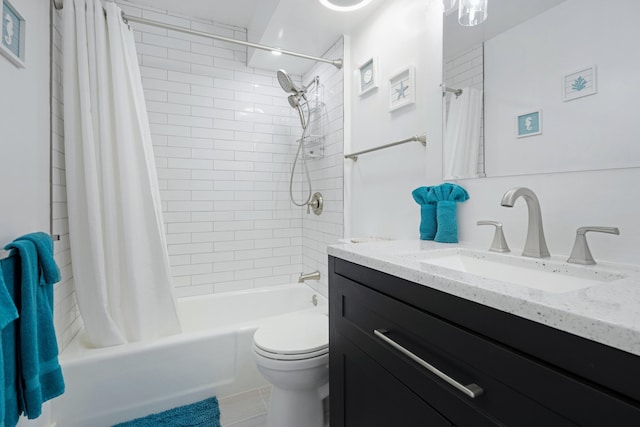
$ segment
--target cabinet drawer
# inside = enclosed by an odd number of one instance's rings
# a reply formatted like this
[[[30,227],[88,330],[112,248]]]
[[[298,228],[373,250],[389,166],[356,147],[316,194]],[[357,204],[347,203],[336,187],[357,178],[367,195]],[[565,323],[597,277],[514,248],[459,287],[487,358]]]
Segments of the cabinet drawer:
[[[333,275],[330,289],[332,309],[333,327],[363,350],[457,425],[483,425],[478,422],[468,423],[472,413],[479,412],[497,424],[521,426],[602,425],[625,425],[633,420],[640,420],[640,411],[632,404],[614,397],[599,389],[512,350],[430,314],[338,275]],[[472,398],[426,369],[387,341],[392,341],[462,385],[475,384],[484,390],[478,397]],[[387,330],[376,335],[373,330]]]
[[[332,368],[330,375],[331,427],[387,427],[391,426],[414,427],[452,427],[451,423],[396,378],[374,361],[360,349],[341,336],[333,336],[330,364]],[[341,384],[340,390],[335,388],[336,384]]]

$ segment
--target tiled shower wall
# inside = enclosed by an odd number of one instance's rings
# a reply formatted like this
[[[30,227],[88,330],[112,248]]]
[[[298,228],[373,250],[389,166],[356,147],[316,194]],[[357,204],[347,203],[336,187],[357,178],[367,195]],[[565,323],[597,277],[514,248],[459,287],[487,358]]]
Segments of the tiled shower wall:
[[[53,233],[60,235],[60,240],[54,243],[55,259],[61,271],[61,280],[54,288],[54,320],[58,344],[61,349],[65,347],[82,327],[82,322],[77,305],[72,271],[66,196],[66,181],[64,155],[64,124],[62,82],[62,35],[63,31],[62,20],[62,12],[54,10],[52,16],[52,74],[52,108],[51,112],[52,134],[52,175]]]
[[[246,49],[239,46],[132,23],[151,127],[172,271],[177,296],[196,295],[288,283],[296,280],[300,272],[318,269],[322,272],[322,281],[310,284],[326,295],[326,245],[342,237],[343,72],[328,65],[317,65],[305,76],[304,83],[319,74],[323,87],[327,121],[325,158],[308,161],[315,191],[321,191],[325,198],[325,211],[319,218],[290,203],[288,191],[290,170],[301,129],[297,115],[290,107],[273,71],[246,67]],[[75,300],[69,245],[65,187],[62,84],[61,12],[54,12],[53,42],[54,46],[53,175],[54,231],[63,237],[56,247],[56,258],[63,272],[63,280],[56,288],[55,322],[61,349],[66,346],[83,324]],[[126,13],[238,39],[246,39],[246,29],[169,14],[163,11],[119,1]],[[342,57],[343,44],[341,39],[327,53],[328,58]],[[299,172],[296,178],[296,199],[304,199]]]
[[[471,87],[480,90],[484,90],[484,52],[483,43],[450,57],[444,58],[444,80],[447,87],[458,89],[458,88]],[[478,172],[479,176],[485,176],[484,147],[484,119],[482,115],[481,121],[480,144],[478,158]],[[445,119],[448,112],[449,100],[455,94],[447,93],[445,112]]]
[[[328,270],[327,245],[337,243],[343,236],[343,204],[344,127],[343,122],[344,88],[344,72],[329,64],[319,63],[303,76],[304,85],[309,83],[315,76],[319,77],[323,95],[322,100],[324,105],[320,116],[324,141],[324,157],[320,159],[311,159],[307,161],[310,171],[313,191],[321,192],[324,200],[324,209],[320,216],[304,213],[302,225],[303,241],[303,260],[305,272],[320,271],[321,277],[319,283],[308,282],[322,294],[328,295]],[[342,38],[328,50],[324,57],[334,59],[343,57],[344,47]]]
[[[132,24],[135,36],[157,164],[172,272],[177,296],[204,294],[288,283],[296,279],[302,268],[302,211],[289,203],[288,182],[294,144],[300,125],[297,117],[288,104],[286,95],[278,85],[275,72],[246,67],[246,48],[240,46],[144,25]],[[246,41],[246,29],[177,16],[121,2],[121,6],[130,14]]]

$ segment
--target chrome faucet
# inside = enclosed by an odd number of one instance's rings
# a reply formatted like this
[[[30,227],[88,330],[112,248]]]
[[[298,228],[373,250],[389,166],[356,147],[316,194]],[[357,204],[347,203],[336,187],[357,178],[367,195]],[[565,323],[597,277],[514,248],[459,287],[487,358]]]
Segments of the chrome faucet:
[[[619,235],[621,231],[616,227],[610,227],[590,226],[588,227],[581,227],[577,229],[576,238],[572,252],[567,262],[570,263],[586,265],[594,265],[596,263],[590,251],[586,238],[586,232],[600,232]]]
[[[298,280],[298,283],[303,283],[307,280],[320,280],[320,273],[319,271],[315,271],[310,273],[304,274],[302,272]]]
[[[540,204],[538,199],[534,192],[528,188],[522,187],[516,187],[507,191],[504,195],[501,201],[501,205],[507,207],[513,207],[515,202],[519,197],[523,197],[527,204],[528,210],[528,228],[526,240],[522,255],[530,257],[541,258],[550,256],[546,243],[543,228]]]

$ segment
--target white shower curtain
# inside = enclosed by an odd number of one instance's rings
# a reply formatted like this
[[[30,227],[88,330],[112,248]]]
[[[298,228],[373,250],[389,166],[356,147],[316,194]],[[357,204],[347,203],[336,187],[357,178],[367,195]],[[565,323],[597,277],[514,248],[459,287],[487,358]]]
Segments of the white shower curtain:
[[[120,9],[113,3],[94,0],[66,0],[64,6],[64,63],[63,67],[65,151],[70,239],[74,280],[79,307],[85,326],[85,338],[91,346],[102,347],[166,336],[180,331],[173,294],[151,138],[132,31],[122,22]]]
[[[478,177],[478,160],[480,141],[482,105],[482,91],[474,88],[464,87],[461,95],[457,97],[451,96],[444,137],[444,179],[469,178]]]

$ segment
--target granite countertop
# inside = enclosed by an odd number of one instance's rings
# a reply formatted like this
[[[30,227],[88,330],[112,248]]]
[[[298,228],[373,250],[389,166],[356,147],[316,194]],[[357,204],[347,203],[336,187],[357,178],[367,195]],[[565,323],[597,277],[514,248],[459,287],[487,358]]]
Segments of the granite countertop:
[[[396,240],[332,245],[327,248],[329,255],[386,273],[509,313],[640,356],[640,267],[599,262],[596,266],[579,266],[571,264],[571,268],[606,271],[624,274],[624,278],[586,288],[560,293],[552,293],[481,277],[472,274],[440,268],[432,268],[421,266],[420,260],[428,256],[428,251],[456,248],[464,248],[487,251],[464,244],[443,244],[430,241],[410,240]],[[552,261],[565,262],[567,257],[550,257]],[[507,256],[520,257],[520,251],[515,250]]]

